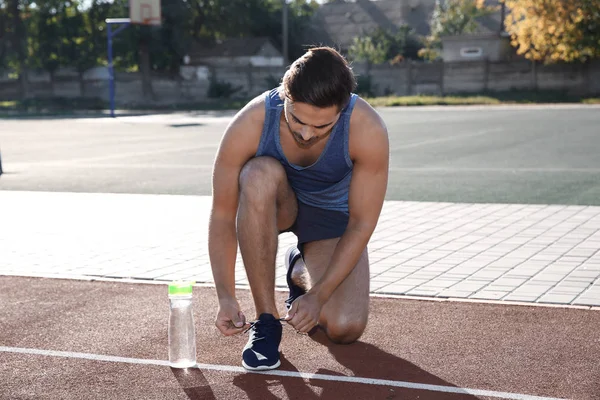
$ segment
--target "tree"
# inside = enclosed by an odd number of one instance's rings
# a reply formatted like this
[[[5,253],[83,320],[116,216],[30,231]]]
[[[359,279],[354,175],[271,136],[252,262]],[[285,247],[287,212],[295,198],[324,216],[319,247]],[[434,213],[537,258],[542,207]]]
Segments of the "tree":
[[[54,72],[63,67],[75,67],[80,75],[80,82],[83,82],[83,73],[91,67],[107,63],[106,19],[128,17],[129,0],[0,0],[0,68],[19,76],[24,97],[27,91],[27,72],[30,67],[42,68],[50,72],[53,81]],[[161,0],[162,22],[160,27],[153,27],[132,25],[115,37],[113,42],[114,66],[119,71],[141,71],[144,95],[152,98],[151,71],[166,71],[177,73],[183,58],[188,52],[193,38],[210,42],[220,38],[259,36],[268,36],[278,45],[282,45],[282,0]],[[295,58],[304,53],[301,33],[307,28],[318,3],[314,0],[289,0],[289,43],[290,57]]]
[[[9,29],[9,16],[5,2],[2,0],[0,0],[0,71],[7,68],[8,64],[7,55],[10,43],[7,33]]]
[[[289,9],[289,16],[290,20],[289,25],[289,54],[291,61],[299,57],[306,52],[307,49],[303,41],[304,33],[310,29],[311,25],[311,20],[320,5],[314,0],[294,0],[288,5]],[[280,13],[275,15],[281,15]]]
[[[494,11],[494,8],[485,5],[485,0],[437,0],[432,17],[431,30],[433,35],[438,37],[447,36],[458,35],[475,32],[478,26],[476,19],[486,15]]]
[[[406,59],[414,59],[418,57],[418,51],[421,47],[421,44],[414,32],[408,25],[403,25],[394,32],[381,28],[377,28],[369,34],[355,38],[348,51],[350,58],[356,61],[365,61],[371,64],[381,64],[385,62],[397,62]]]
[[[30,40],[29,45],[30,50],[29,59],[30,65],[42,68],[50,73],[51,83],[53,88],[55,72],[60,68],[67,67],[74,67],[79,74],[80,94],[84,95],[84,88],[83,73],[90,68],[99,65],[106,57],[106,38],[103,32],[105,25],[104,21],[109,14],[109,4],[102,0],[92,0],[91,3],[78,0],[46,0],[37,2],[31,12],[31,22],[28,26]],[[87,7],[83,7],[83,3],[87,3]]]
[[[151,49],[152,63],[153,69],[172,72],[170,73],[174,74],[178,73],[179,67],[184,57],[188,52],[192,39],[190,34],[192,23],[190,16],[192,12],[192,8],[190,2],[182,0],[162,0],[162,24],[160,30],[157,31],[158,41],[151,43]]]
[[[204,38],[253,37],[262,36],[270,37],[276,45],[283,49],[283,28],[282,24],[283,0],[194,0],[201,3],[206,2],[202,8],[204,15],[204,24],[199,32],[204,33]],[[309,28],[311,18],[319,5],[315,0],[288,0],[288,18],[289,55],[291,59],[295,59],[305,52],[302,40],[304,31]]]
[[[68,26],[70,27],[65,33],[70,38],[66,46],[65,55],[71,65],[75,66],[79,76],[80,90],[80,94],[84,96],[84,83],[83,76],[85,71],[100,64],[106,55],[106,39],[102,32],[105,20],[104,16],[108,14],[107,5],[99,0],[91,0],[90,6],[87,10],[81,8],[81,3],[73,9],[72,14],[68,17],[73,20]]]
[[[555,0],[551,1],[529,0],[504,0],[505,4],[510,11],[506,21],[506,30],[511,36],[512,45],[517,48],[517,53],[524,55],[527,59],[549,63],[561,61],[567,62],[584,61],[594,58],[600,57],[600,0]]]
[[[436,0],[435,6],[431,20],[431,34],[427,37],[425,48],[420,51],[419,55],[426,59],[433,60],[440,57],[441,41],[441,36],[449,36],[473,33],[476,31],[478,26],[477,19],[483,16],[488,15],[496,10],[496,7],[489,6],[485,5],[485,0]]]
[[[366,35],[353,38],[353,42],[348,51],[349,57],[350,58],[355,61],[362,61],[367,62],[368,65],[375,64],[383,64],[386,60],[386,49],[384,44],[380,42],[376,42],[372,36]]]
[[[63,30],[62,9],[67,3],[60,0],[47,0],[39,3],[32,14],[32,23],[30,24],[29,31],[31,55],[29,58],[29,64],[33,67],[42,69],[48,72],[50,76],[51,92],[54,92],[55,71],[62,65],[66,65],[65,60],[61,59],[63,40],[68,39],[63,36]]]
[[[0,66],[16,72],[19,80],[22,98],[27,97],[28,91],[27,33],[26,28],[28,12],[28,0],[0,0],[0,25],[4,26],[0,40]]]

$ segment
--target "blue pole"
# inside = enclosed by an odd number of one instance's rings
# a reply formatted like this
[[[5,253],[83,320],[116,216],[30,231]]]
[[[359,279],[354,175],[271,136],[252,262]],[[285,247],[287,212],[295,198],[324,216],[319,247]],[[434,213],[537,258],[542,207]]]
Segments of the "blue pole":
[[[113,57],[112,44],[114,35],[115,36],[128,26],[130,22],[130,20],[126,18],[121,18],[117,19],[106,19],[107,27],[108,61],[109,83],[109,93],[110,113],[111,117],[115,117],[115,95],[114,78]],[[124,24],[113,32],[112,29],[112,24]]]

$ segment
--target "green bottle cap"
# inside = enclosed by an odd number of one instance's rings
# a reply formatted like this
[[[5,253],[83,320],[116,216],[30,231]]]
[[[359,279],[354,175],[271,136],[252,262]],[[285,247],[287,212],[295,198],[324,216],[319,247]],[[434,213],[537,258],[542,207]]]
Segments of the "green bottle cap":
[[[192,282],[174,281],[169,284],[168,291],[169,295],[188,295],[192,294],[193,284],[196,282]]]

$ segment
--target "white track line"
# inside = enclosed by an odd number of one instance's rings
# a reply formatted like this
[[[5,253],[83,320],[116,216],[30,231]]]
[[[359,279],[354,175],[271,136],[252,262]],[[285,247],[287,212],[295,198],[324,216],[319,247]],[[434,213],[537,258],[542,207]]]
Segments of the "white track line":
[[[564,400],[559,398],[535,396],[523,394],[446,386],[414,383],[401,381],[345,376],[328,375],[278,370],[260,371],[248,371],[241,367],[224,365],[202,364],[197,364],[197,368],[204,370],[211,370],[223,372],[244,373],[251,373],[296,378],[301,378],[307,380],[321,380],[398,387],[402,388],[450,393],[465,394],[517,400]],[[169,362],[165,360],[142,359],[92,354],[38,349],[0,346],[0,352],[47,356],[109,362],[163,366],[169,366]]]

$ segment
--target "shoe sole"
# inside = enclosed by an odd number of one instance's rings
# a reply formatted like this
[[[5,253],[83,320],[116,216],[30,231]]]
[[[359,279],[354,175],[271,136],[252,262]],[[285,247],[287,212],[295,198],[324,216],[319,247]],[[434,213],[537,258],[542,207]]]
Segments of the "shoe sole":
[[[270,366],[263,366],[253,367],[249,366],[243,361],[242,360],[242,364],[245,369],[253,371],[268,370],[274,369],[279,367],[281,363],[280,363],[279,359],[274,365]]]
[[[297,289],[294,289],[298,291],[302,291],[302,294],[294,297],[294,299],[306,293],[301,288],[294,284],[291,278],[292,271],[290,270],[291,260],[290,260],[292,253],[298,251],[297,248],[292,246],[286,252],[284,261],[286,270],[286,282],[290,291],[290,295],[292,290],[292,285]],[[291,302],[288,304],[289,296],[287,301],[286,299],[286,307],[288,311],[291,306]],[[294,263],[294,265],[300,259],[302,259],[302,255],[300,253],[299,256]]]
[[[284,260],[286,268],[286,272],[289,268],[290,264],[290,256],[292,252],[296,250],[296,248],[292,246],[291,248],[290,246],[286,252]]]

